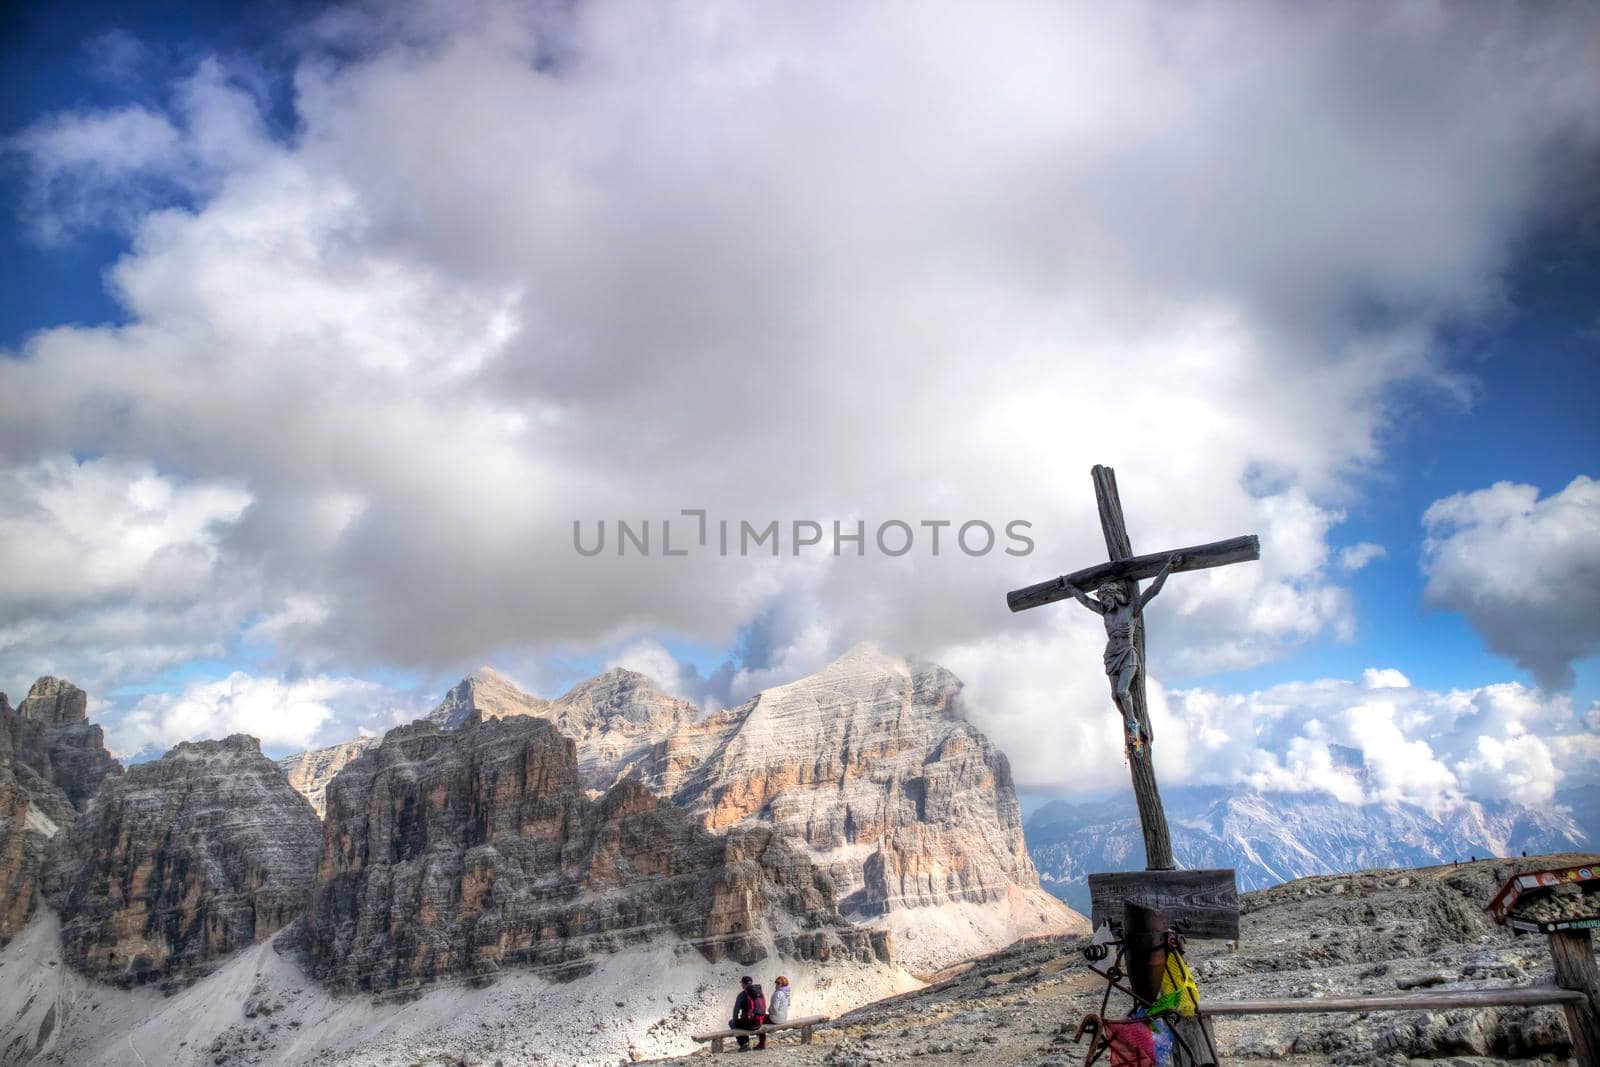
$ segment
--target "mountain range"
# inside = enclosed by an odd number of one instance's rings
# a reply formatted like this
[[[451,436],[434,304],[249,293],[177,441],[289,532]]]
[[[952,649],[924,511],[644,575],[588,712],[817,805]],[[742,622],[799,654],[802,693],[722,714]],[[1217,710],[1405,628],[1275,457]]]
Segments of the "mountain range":
[[[16,709],[0,699],[0,1064],[124,1062],[128,1050],[168,1062],[328,1062],[333,1048],[366,1048],[417,1017],[398,1003],[357,1016],[348,995],[430,998],[438,1029],[504,1027],[509,997],[535,1013],[526,1035],[567,1063],[677,1048],[716,998],[705,995],[761,961],[810,983],[809,1004],[832,1011],[914,986],[917,976],[1033,935],[1085,933],[1086,921],[1042,889],[1027,852],[1008,761],[965,717],[959,681],[947,671],[860,645],[819,672],[707,716],[634,671],[610,670],[551,700],[534,697],[488,668],[463,679],[427,717],[387,732],[272,761],[248,735],[181,743],[160,758],[124,769],[107,753],[82,689],[44,677]],[[275,990],[247,1019],[303,1001],[308,1013],[270,1040],[252,1027],[249,1048],[207,1026],[254,1003],[252,990]],[[550,1010],[581,989],[576,1005],[617,1000],[619,974],[630,988],[626,1023],[596,1031],[592,1009]],[[461,982],[485,992],[479,1018],[460,1019]],[[183,1018],[152,1009],[145,986],[164,992]]]
[[[1235,868],[1240,891],[1260,890],[1297,878],[1378,868],[1426,866],[1485,857],[1584,850],[1600,839],[1595,819],[1599,789],[1589,786],[1567,791],[1550,807],[1468,801],[1447,809],[1431,810],[1408,804],[1353,804],[1321,792],[1260,792],[1242,786],[1174,787],[1161,791],[1176,859],[1183,868]],[[1033,811],[1024,825],[1028,848],[1045,888],[1079,910],[1089,911],[1088,873],[1143,869],[1144,855],[1137,812],[1131,796],[1083,802],[1055,799]]]
[[[675,806],[712,834],[759,826],[796,845],[830,882],[839,912],[850,922],[889,934],[897,963],[924,973],[1023,937],[1082,928],[1083,920],[1042,891],[1023,839],[1021,819],[1007,760],[964,716],[958,678],[937,665],[912,663],[865,643],[811,676],[761,692],[745,703],[704,716],[693,704],[665,693],[643,674],[618,668],[584,681],[554,700],[532,696],[489,667],[478,670],[453,687],[424,720],[446,735],[488,720],[542,719],[574,744],[580,786],[594,799],[629,781]],[[290,782],[320,811],[329,783],[380,742],[362,738],[279,760]]]

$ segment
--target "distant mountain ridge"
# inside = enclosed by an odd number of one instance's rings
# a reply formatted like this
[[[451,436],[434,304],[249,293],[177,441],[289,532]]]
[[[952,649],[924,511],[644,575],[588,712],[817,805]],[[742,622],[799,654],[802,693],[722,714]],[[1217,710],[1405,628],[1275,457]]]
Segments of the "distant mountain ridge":
[[[1300,877],[1386,867],[1415,867],[1496,855],[1583,850],[1592,841],[1582,809],[1565,810],[1473,801],[1438,814],[1410,804],[1350,804],[1325,793],[1260,792],[1243,787],[1181,787],[1162,791],[1176,858],[1181,866],[1235,868],[1240,892],[1262,889]],[[1142,869],[1145,855],[1133,797],[1077,804],[1057,799],[1034,811],[1025,824],[1029,852],[1047,890],[1081,911],[1090,909],[1086,881],[1088,873]]]

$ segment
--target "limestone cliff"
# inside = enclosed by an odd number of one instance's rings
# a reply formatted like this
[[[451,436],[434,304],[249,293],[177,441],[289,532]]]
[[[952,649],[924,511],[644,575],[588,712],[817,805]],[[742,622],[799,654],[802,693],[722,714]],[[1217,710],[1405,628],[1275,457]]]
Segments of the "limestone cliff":
[[[659,784],[673,790],[674,801],[715,830],[757,822],[803,843],[834,881],[848,914],[863,916],[956,902],[997,903],[1013,899],[1019,889],[1030,895],[1045,925],[1077,926],[1082,919],[1042,898],[1037,874],[1026,853],[1018,805],[1007,759],[961,714],[960,681],[935,665],[915,665],[863,644],[811,677],[768,691],[722,715],[694,737],[694,751],[663,745],[654,771]]]
[[[221,741],[183,742],[158,760],[132,767],[123,777],[107,781],[94,802],[56,845],[45,881],[50,900],[62,914],[62,945],[67,962],[87,975],[126,985],[203,975],[213,960],[260,940],[298,916],[309,892],[321,831],[316,815],[248,735],[235,735]]]
[[[79,810],[87,804],[104,778],[122,773],[121,765],[105,750],[100,727],[86,722],[87,698],[80,688],[47,676],[37,681],[19,707],[13,710],[5,694],[0,694],[0,945],[5,943],[20,930],[34,910],[39,893],[39,877],[50,841],[76,819]]]
[[[838,916],[832,884],[785,838],[759,826],[717,835],[635,782],[624,782],[592,801],[582,783],[574,743],[543,718],[517,717],[472,721],[452,732],[426,721],[399,728],[346,767],[329,786],[323,842],[308,919],[313,971],[321,978],[344,989],[401,989],[450,975],[484,976],[509,967],[534,968],[561,979],[582,974],[595,956],[663,935],[714,960],[727,956],[751,963],[772,949],[799,958],[887,956],[886,939],[847,926]]]
[[[377,736],[362,736],[343,743],[303,752],[278,760],[277,765],[293,788],[306,798],[320,818],[325,814],[325,794],[327,785],[342,769],[370,746],[380,742]]]

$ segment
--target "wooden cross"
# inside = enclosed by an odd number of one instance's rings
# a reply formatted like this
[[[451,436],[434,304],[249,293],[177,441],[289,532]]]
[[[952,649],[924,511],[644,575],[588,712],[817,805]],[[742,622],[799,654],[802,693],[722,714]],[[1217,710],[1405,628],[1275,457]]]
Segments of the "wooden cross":
[[[1154,774],[1150,724],[1145,698],[1144,639],[1138,582],[1142,579],[1158,578],[1144,599],[1155,594],[1168,573],[1203,569],[1259,559],[1259,539],[1254,535],[1138,557],[1133,555],[1112,469],[1098,464],[1092,470],[1101,524],[1110,561],[1006,594],[1008,604],[1013,613],[1074,596],[1086,600],[1082,592],[1113,583],[1121,585],[1123,604],[1132,607],[1132,645],[1138,665],[1128,687],[1127,731],[1129,738],[1129,762],[1145,846],[1148,871],[1172,870],[1174,866],[1170,836]],[[1107,668],[1112,668],[1112,643],[1108,641]],[[1085,601],[1093,609],[1102,610],[1097,603]]]

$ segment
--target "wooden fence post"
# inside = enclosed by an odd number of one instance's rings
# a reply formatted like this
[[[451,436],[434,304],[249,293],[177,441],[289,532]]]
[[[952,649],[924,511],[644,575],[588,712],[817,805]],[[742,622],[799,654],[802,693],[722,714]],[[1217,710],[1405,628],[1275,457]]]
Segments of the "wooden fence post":
[[[1555,968],[1556,982],[1560,987],[1583,992],[1587,998],[1587,1003],[1563,1005],[1574,1048],[1574,1055],[1580,1067],[1600,1067],[1600,969],[1597,970],[1590,929],[1558,930],[1548,935]]]

